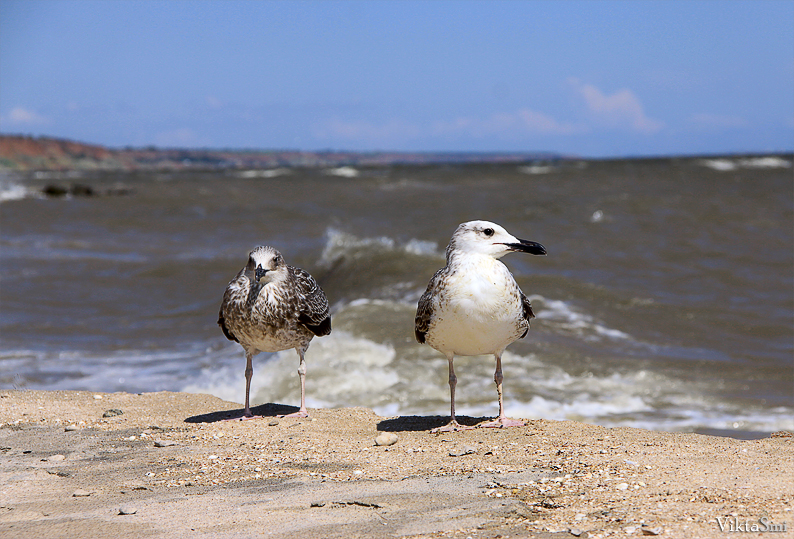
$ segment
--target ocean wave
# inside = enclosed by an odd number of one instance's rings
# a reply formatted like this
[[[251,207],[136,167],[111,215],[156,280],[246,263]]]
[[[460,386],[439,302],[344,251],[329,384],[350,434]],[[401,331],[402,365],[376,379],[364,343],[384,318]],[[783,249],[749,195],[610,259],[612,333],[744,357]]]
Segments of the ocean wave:
[[[17,183],[9,182],[0,182],[0,203],[10,201],[36,197],[37,198],[42,198],[43,196],[39,190],[33,190],[26,186]]]
[[[573,375],[557,365],[546,362],[542,354],[517,355],[508,350],[503,354],[506,413],[511,416],[532,419],[575,420],[609,427],[626,426],[653,430],[684,431],[711,429],[768,432],[794,428],[794,408],[783,406],[762,408],[715,395],[699,380],[682,380],[645,369],[600,374],[585,372]],[[167,390],[211,394],[227,401],[242,403],[244,396],[244,353],[239,345],[214,338],[209,344],[197,344],[170,350],[124,350],[103,354],[81,351],[45,352],[32,350],[2,351],[0,357],[2,386],[24,389],[146,392]],[[329,336],[313,340],[307,353],[306,404],[313,409],[358,406],[370,408],[382,416],[413,415],[446,415],[450,411],[446,360],[427,347],[403,345],[398,347],[338,329]],[[253,405],[271,402],[298,406],[300,397],[297,353],[291,349],[272,354],[260,354],[255,357],[251,396]],[[456,359],[458,414],[493,417],[497,411],[496,392],[492,381],[493,357],[462,357]]]
[[[791,168],[793,163],[786,159],[775,156],[767,156],[765,157],[760,157],[737,159],[729,159],[725,158],[715,159],[705,159],[700,161],[700,164],[713,170],[725,172],[729,171],[733,171],[739,168],[758,169]]]
[[[631,340],[631,335],[617,329],[607,327],[598,322],[590,315],[580,312],[565,301],[548,299],[540,295],[531,295],[529,298],[533,305],[538,319],[549,322],[554,329],[573,334],[586,340],[594,340],[604,338],[619,340]]]
[[[292,172],[289,168],[285,168],[268,169],[256,169],[239,171],[234,174],[238,177],[248,179],[253,178],[263,178],[268,179],[291,174]]]
[[[336,330],[330,335],[313,341],[305,356],[307,365],[306,386],[307,405],[314,407],[368,406],[388,397],[388,389],[399,381],[399,375],[391,366],[396,354],[393,347],[355,336],[347,332]],[[261,354],[255,357],[251,396],[252,403],[275,402],[297,405],[300,399],[300,386],[297,371],[299,360],[295,350],[291,349],[271,354]],[[208,393],[233,402],[243,402],[245,384],[243,374],[245,362],[242,348],[235,346],[237,360],[234,365],[210,366],[203,368],[196,381],[181,387],[186,392]]]
[[[361,238],[334,228],[329,228],[326,232],[327,239],[318,264],[322,266],[330,266],[342,259],[356,259],[364,257],[372,257],[380,253],[404,253],[419,256],[439,256],[438,244],[434,242],[412,239],[404,243],[399,243],[394,239],[384,236],[373,238]]]
[[[354,178],[359,176],[360,172],[356,169],[350,166],[343,166],[324,170],[324,174],[348,178]]]
[[[555,167],[547,165],[532,165],[528,166],[524,166],[518,167],[518,170],[523,173],[528,174],[535,175],[552,173],[557,171],[558,169]]]

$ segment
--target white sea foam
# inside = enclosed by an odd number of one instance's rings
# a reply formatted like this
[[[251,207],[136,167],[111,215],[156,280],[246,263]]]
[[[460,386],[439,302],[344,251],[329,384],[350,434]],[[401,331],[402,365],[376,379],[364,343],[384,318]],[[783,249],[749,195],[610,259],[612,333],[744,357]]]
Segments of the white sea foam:
[[[762,157],[743,159],[738,161],[739,165],[746,168],[791,168],[792,162],[782,158],[773,156],[766,157]]]
[[[726,159],[706,159],[699,162],[703,165],[714,170],[719,171],[734,171],[737,167],[736,163],[730,160]]]
[[[528,166],[524,166],[518,167],[518,170],[526,174],[536,175],[541,174],[546,174],[557,171],[556,167],[551,166],[547,165],[532,165]]]
[[[306,389],[307,405],[314,407],[370,406],[373,401],[377,402],[386,391],[400,379],[391,366],[396,354],[392,347],[354,336],[344,331],[335,330],[331,335],[313,340],[305,357],[307,365]],[[251,395],[252,403],[276,402],[295,405],[299,404],[300,396],[299,378],[297,374],[298,356],[295,350],[290,349],[273,354],[260,354],[254,358],[254,370]],[[244,357],[241,347],[235,346],[237,359],[234,364],[227,363],[221,367],[211,365],[202,370],[196,381],[183,387],[182,391],[212,394],[233,402],[241,402],[244,397]]]
[[[361,238],[330,227],[326,232],[327,239],[319,261],[319,265],[330,265],[341,258],[352,257],[372,256],[372,251],[401,251],[408,254],[424,256],[429,255],[439,255],[438,245],[434,242],[412,239],[403,244],[398,244],[394,239],[384,236],[372,238]]]
[[[287,168],[277,168],[273,169],[262,169],[246,170],[236,173],[237,176],[243,178],[273,178],[291,174],[291,170]]]
[[[765,157],[757,157],[731,160],[726,158],[712,159],[705,159],[700,161],[700,164],[714,170],[724,172],[733,171],[739,168],[759,169],[792,168],[792,162],[786,159],[775,156],[767,156]]]
[[[660,430],[733,429],[768,431],[794,428],[794,410],[784,407],[771,410],[735,405],[711,396],[699,386],[699,382],[673,379],[661,374],[641,369],[634,371],[596,375],[592,373],[573,375],[554,365],[545,363],[539,354],[519,355],[507,350],[504,355],[506,413],[513,417],[582,421],[607,426],[628,426]],[[356,406],[370,407],[381,416],[412,415],[446,415],[449,409],[446,361],[426,347],[402,345],[398,348],[336,329],[330,336],[313,340],[307,355],[307,406],[317,408]],[[298,356],[294,350],[255,356],[252,389],[252,405],[274,402],[298,406],[299,402]],[[495,391],[492,380],[493,359],[489,357],[459,358],[456,362],[458,378],[457,404],[459,415],[494,416],[497,410]],[[242,402],[244,395],[244,356],[239,346],[235,345],[217,352],[215,357],[192,382],[182,387],[183,391],[212,394],[233,402]]]
[[[23,185],[11,182],[0,182],[0,203],[8,201],[24,199],[30,197],[39,196],[40,192],[34,191]]]
[[[329,175],[331,175],[348,178],[354,178],[359,176],[360,172],[356,169],[350,166],[343,166],[341,167],[326,169],[324,172]]]
[[[539,295],[533,295],[529,298],[533,303],[533,307],[537,307],[536,312],[537,319],[549,320],[557,328],[574,334],[588,340],[604,338],[615,339],[631,339],[630,335],[617,329],[607,327],[596,321],[592,316],[580,312],[569,304],[561,300],[551,300]]]

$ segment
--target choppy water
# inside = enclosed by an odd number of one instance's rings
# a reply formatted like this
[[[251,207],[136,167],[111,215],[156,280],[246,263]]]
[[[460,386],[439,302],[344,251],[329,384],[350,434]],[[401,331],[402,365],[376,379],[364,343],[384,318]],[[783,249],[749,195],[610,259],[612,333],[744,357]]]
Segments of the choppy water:
[[[667,430],[728,431],[738,436],[794,427],[794,196],[790,156],[761,158],[673,159],[509,165],[412,166],[224,172],[3,175],[0,184],[0,387],[136,392],[166,390],[205,392],[240,403],[244,396],[242,348],[224,338],[215,322],[224,287],[243,265],[249,249],[267,243],[281,250],[288,262],[312,272],[332,302],[333,334],[313,341],[308,354],[307,398],[310,407],[368,406],[383,414],[448,414],[447,361],[438,353],[412,339],[416,303],[433,272],[444,264],[444,246],[459,222],[481,218],[500,223],[516,236],[544,243],[548,257],[511,254],[504,258],[538,314],[527,337],[511,345],[504,357],[506,407],[510,416],[582,420],[608,426],[623,425]],[[293,350],[256,357],[251,402],[298,404],[297,355]],[[459,414],[482,416],[496,414],[492,357],[456,358]],[[43,185],[75,183],[123,196],[45,198],[39,194]]]

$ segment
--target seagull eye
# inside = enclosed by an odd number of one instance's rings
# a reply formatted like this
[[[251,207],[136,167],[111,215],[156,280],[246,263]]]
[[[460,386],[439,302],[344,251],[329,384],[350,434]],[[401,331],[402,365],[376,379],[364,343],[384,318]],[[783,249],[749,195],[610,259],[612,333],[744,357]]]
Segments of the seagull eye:
[[[494,230],[490,228],[487,228],[483,230],[483,233],[488,237],[489,237],[493,236],[494,232]]]

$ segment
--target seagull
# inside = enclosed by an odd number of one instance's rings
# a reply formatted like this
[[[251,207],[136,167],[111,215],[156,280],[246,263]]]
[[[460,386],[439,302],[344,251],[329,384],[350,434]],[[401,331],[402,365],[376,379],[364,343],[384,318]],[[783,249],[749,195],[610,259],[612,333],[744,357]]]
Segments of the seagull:
[[[499,401],[499,417],[493,421],[479,425],[483,427],[523,426],[524,422],[506,418],[503,405],[501,356],[507,346],[527,334],[533,314],[530,302],[520,289],[507,267],[497,259],[508,253],[517,251],[538,255],[546,255],[545,246],[535,242],[516,238],[499,225],[488,221],[477,220],[460,224],[454,233],[446,250],[447,265],[435,273],[418,303],[415,321],[415,337],[420,344],[427,344],[445,355],[448,361],[451,411],[449,424],[430,432],[446,432],[474,428],[460,425],[455,419],[455,390],[457,381],[452,362],[456,355],[467,356],[493,354],[496,361],[495,380]]]
[[[309,417],[305,402],[305,354],[313,337],[329,335],[331,331],[331,322],[328,301],[322,289],[308,272],[286,264],[280,252],[270,246],[258,246],[251,251],[246,265],[226,287],[219,315],[218,323],[227,339],[240,343],[246,354],[246,388],[244,418],[253,418],[249,403],[250,385],[253,372],[252,357],[260,352],[275,352],[295,347],[300,359],[298,371],[301,388],[301,405],[299,411],[282,417]]]

